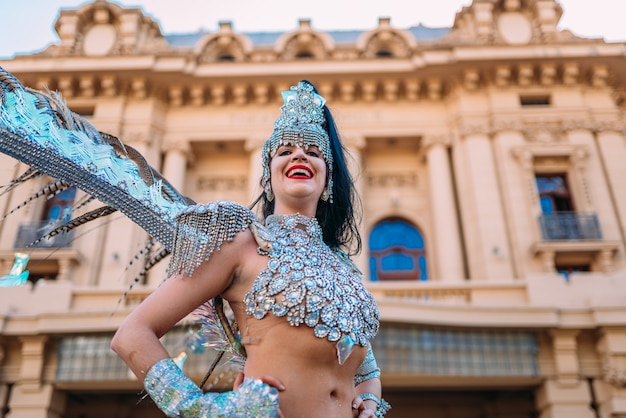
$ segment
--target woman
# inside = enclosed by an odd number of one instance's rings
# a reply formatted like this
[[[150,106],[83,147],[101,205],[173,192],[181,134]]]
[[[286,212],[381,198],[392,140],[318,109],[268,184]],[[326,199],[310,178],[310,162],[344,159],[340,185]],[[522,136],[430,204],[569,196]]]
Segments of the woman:
[[[355,224],[352,201],[354,192],[332,116],[325,105],[325,101],[310,83],[303,81],[283,94],[284,103],[272,134],[263,147],[263,193],[261,197],[265,225],[260,224],[249,209],[230,202],[216,202],[203,206],[192,206],[177,218],[177,237],[169,268],[170,278],[126,318],[112,341],[112,347],[144,383],[148,393],[168,416],[207,416],[364,417],[383,416],[390,407],[381,397],[380,373],[368,342],[378,331],[378,310],[372,296],[363,285],[358,271],[340,247],[346,248],[353,242],[360,248],[360,240]],[[238,324],[247,356],[243,375],[238,378],[233,392],[204,394],[181,372],[158,339],[194,309],[218,294],[229,302]]]

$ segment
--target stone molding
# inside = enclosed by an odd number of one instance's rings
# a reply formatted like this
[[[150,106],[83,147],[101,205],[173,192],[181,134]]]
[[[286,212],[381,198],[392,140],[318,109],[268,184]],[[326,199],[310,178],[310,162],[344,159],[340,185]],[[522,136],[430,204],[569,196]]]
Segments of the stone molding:
[[[367,176],[367,185],[372,188],[382,188],[386,189],[391,188],[413,188],[417,187],[418,181],[418,177],[416,172],[406,172],[383,172],[373,173]]]
[[[197,190],[204,191],[219,191],[246,190],[248,186],[248,181],[246,177],[238,176],[201,176],[197,179],[196,186]]]

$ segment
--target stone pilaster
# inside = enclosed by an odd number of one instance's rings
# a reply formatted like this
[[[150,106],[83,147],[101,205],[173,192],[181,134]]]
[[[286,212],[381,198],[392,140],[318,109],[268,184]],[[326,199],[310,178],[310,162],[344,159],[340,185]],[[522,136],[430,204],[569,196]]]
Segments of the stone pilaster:
[[[536,403],[540,418],[594,418],[594,413],[591,407],[591,396],[590,387],[586,380],[582,379],[579,364],[578,353],[577,330],[569,330],[560,329],[551,331],[553,353],[552,353],[555,366],[555,375],[543,383],[536,393]]]
[[[21,356],[21,366],[18,379],[13,385],[8,403],[9,412],[5,418],[61,418],[65,408],[65,395],[55,390],[52,384],[43,382],[42,377],[46,354],[47,336],[22,336],[20,340],[22,345]]]
[[[448,154],[448,148],[450,144],[449,138],[444,135],[432,135],[426,137],[423,144],[426,154],[429,176],[431,211],[433,219],[435,247],[431,253],[436,264],[435,273],[435,279],[447,282],[456,282],[465,279],[461,238],[459,230],[457,207],[454,194],[451,167]]]
[[[603,369],[603,374],[602,379],[597,379],[594,383],[596,390],[597,403],[602,417],[619,417],[626,416],[626,330],[624,327],[602,328],[596,347],[602,361]]]
[[[623,123],[618,123],[606,124],[599,124],[596,136],[598,149],[602,160],[603,166],[611,196],[614,203],[620,229],[622,242],[626,245],[626,163],[626,140],[623,133],[624,129]]]
[[[249,171],[248,186],[248,200],[251,202],[255,200],[262,192],[262,187],[260,183],[263,175],[262,158],[262,151],[263,145],[267,137],[265,136],[257,136],[253,137],[249,137],[245,144],[245,149],[248,153],[249,159],[249,166],[248,173]]]
[[[461,141],[454,145],[454,159],[456,180],[459,185],[463,220],[463,228],[467,253],[470,278],[474,280],[507,279],[514,276],[510,258],[501,256],[509,250],[509,239],[504,214],[491,140],[488,134],[490,130],[488,124],[479,122],[475,124],[465,124],[460,127]]]
[[[190,153],[190,148],[188,143],[184,141],[166,142],[164,148],[165,154],[162,171],[163,175],[170,183],[174,187],[180,192],[183,193],[185,186],[187,165]]]
[[[362,134],[351,132],[346,132],[342,134],[342,139],[347,149],[348,153],[346,161],[351,175],[353,179],[356,192],[362,202],[364,201],[366,192],[365,184],[365,180],[363,168],[363,151],[366,146],[366,141]],[[361,221],[358,226],[363,245],[361,253],[355,256],[353,260],[357,266],[363,273],[365,277],[369,279],[368,248],[368,232],[365,228],[366,223],[366,214],[363,208]]]

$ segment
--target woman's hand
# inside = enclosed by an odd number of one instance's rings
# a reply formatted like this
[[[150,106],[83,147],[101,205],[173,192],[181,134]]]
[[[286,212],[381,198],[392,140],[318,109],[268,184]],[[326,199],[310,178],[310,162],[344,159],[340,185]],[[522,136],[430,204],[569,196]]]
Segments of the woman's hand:
[[[284,391],[285,389],[284,385],[276,378],[272,376],[268,375],[262,375],[258,378],[264,383],[269,385],[275,388],[279,391]],[[245,376],[243,372],[240,372],[237,376],[234,382],[233,386],[233,390],[237,390],[244,380]],[[279,408],[278,413],[278,418],[285,418]]]
[[[352,401],[352,408],[355,413],[357,418],[375,418],[375,413],[377,409],[376,403],[370,400],[364,401],[358,396]]]

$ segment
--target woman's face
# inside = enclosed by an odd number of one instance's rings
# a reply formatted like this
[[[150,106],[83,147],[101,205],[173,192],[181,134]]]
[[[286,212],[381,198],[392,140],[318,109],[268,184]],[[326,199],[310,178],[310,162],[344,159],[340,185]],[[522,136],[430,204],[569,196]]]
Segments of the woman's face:
[[[318,147],[311,146],[306,150],[297,146],[283,145],[277,151],[270,163],[270,169],[271,185],[276,201],[275,211],[278,213],[282,205],[292,208],[300,208],[305,207],[312,208],[313,216],[319,199],[326,185],[326,177],[327,171],[324,158]]]

